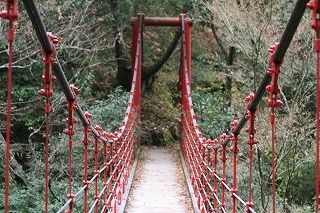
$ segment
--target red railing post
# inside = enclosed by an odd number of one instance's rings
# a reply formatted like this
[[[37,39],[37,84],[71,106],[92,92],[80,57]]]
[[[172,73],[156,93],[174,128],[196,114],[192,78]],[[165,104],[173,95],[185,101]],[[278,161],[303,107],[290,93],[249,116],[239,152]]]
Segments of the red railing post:
[[[272,145],[271,143],[272,161],[272,176],[271,174],[272,180],[272,212],[275,213],[276,211],[276,177],[275,146],[275,107],[279,107],[283,104],[282,103],[278,98],[278,93],[280,92],[280,88],[278,84],[278,79],[280,72],[280,67],[282,62],[277,64],[278,63],[274,63],[273,58],[278,46],[278,43],[275,43],[275,45],[271,46],[269,50],[268,50],[271,54],[269,64],[270,64],[270,68],[268,70],[268,74],[272,75],[272,79],[270,85],[267,86],[266,90],[270,93],[270,97],[268,101],[268,104],[271,109],[270,115],[271,133]]]
[[[118,163],[119,161],[119,151],[118,153],[119,145],[119,141],[118,137],[116,133],[114,133],[114,136],[116,139],[114,143],[114,147],[113,147],[115,152],[114,153],[113,162],[114,166],[113,175],[113,192],[112,190],[113,195],[113,199],[116,204],[117,196],[117,186],[119,183],[117,178],[119,169]]]
[[[0,17],[9,21],[9,26],[7,39],[9,44],[8,70],[7,89],[7,111],[6,130],[6,134],[5,169],[5,194],[4,213],[8,213],[9,209],[9,190],[10,170],[10,144],[11,140],[10,136],[11,132],[11,116],[12,82],[12,70],[13,54],[13,50],[14,32],[15,34],[14,27],[14,23],[17,18],[18,20],[19,14],[17,8],[17,0],[6,0],[6,10],[1,11]]]
[[[47,213],[48,211],[49,195],[49,125],[50,103],[50,98],[53,94],[53,90],[52,85],[55,80],[56,80],[55,76],[52,75],[52,67],[57,63],[56,60],[56,54],[55,45],[58,41],[58,38],[51,33],[52,32],[47,32],[48,37],[50,41],[52,47],[52,51],[50,53],[46,53],[43,49],[45,67],[45,71],[42,77],[43,85],[44,83],[43,89],[40,89],[38,92],[40,95],[45,97],[46,101],[45,105],[46,125],[46,129],[45,133],[46,137],[45,146],[45,212]]]
[[[84,169],[83,182],[83,186],[87,188],[84,189],[84,213],[87,213],[88,203],[88,191],[90,187],[90,183],[88,179],[88,167],[89,163],[88,160],[89,156],[88,151],[88,146],[91,141],[91,139],[89,139],[89,132],[91,131],[89,128],[90,125],[85,125],[84,123],[83,134],[84,132],[84,137],[82,140],[82,142],[84,146]],[[88,120],[90,124],[90,119],[92,116],[90,113],[86,112],[85,111],[85,116]]]
[[[138,43],[139,27],[140,23],[135,23],[135,21],[132,25],[132,48],[131,59],[132,73],[132,77],[134,73],[134,69],[136,61],[136,52]]]
[[[218,192],[217,189],[217,177],[216,177],[218,170],[218,149],[214,149],[214,153],[213,164],[214,162],[213,177],[214,177],[213,181],[214,189],[213,187],[214,199],[214,206],[213,211],[215,212],[217,209],[217,198],[216,200],[217,192]],[[218,140],[216,139],[213,140],[213,145],[216,146],[219,144]]]
[[[100,201],[99,190],[99,183],[98,185],[100,175],[99,166],[99,164],[98,155],[100,151],[99,146],[99,138],[97,137],[95,137],[94,142],[94,175],[98,175],[98,176],[95,180],[95,191],[94,200],[96,201],[95,208],[95,212],[98,213],[99,211],[99,206],[98,206]],[[100,132],[102,129],[99,125],[95,126],[95,130],[100,134]]]
[[[253,145],[258,143],[258,142],[255,138],[255,134],[256,130],[254,124],[255,118],[256,118],[255,114],[256,110],[249,110],[249,106],[254,97],[254,95],[253,93],[246,97],[246,101],[248,102],[247,106],[248,114],[245,119],[249,119],[249,127],[245,130],[248,134],[248,139],[247,143],[249,144],[249,149],[248,153],[249,161],[249,192],[248,201],[246,204],[246,212],[251,212],[250,209],[251,208],[254,206],[253,199],[252,185],[253,181]]]
[[[316,55],[316,162],[315,168],[316,166],[315,173],[316,171],[315,178],[315,209],[316,213],[320,212],[319,211],[319,207],[320,185],[320,4],[318,0],[313,0],[313,1],[307,4],[307,7],[313,11],[313,19],[311,23],[311,27],[315,30],[316,36],[315,41],[314,39],[314,44]]]
[[[234,131],[235,127],[238,125],[238,121],[236,120],[234,120],[231,125],[232,127],[231,132],[233,136],[231,139],[232,143],[233,141],[233,145],[230,149],[230,150],[233,154],[233,188],[231,189],[231,193],[230,193],[233,200],[232,208],[232,212],[235,213],[237,209],[236,204],[237,204],[237,200],[235,194],[237,194],[238,190],[237,189],[237,155],[239,150],[238,147],[238,134],[235,134]]]
[[[141,77],[142,60],[143,54],[142,56],[143,50],[143,23],[144,14],[139,14],[139,20],[140,18],[139,26],[139,30],[140,38],[138,41],[140,45],[139,52],[139,58],[137,74],[137,85],[136,83],[137,88],[135,96],[136,96],[136,103],[137,119],[135,119],[139,122],[137,124],[138,128],[138,132],[137,145],[140,145],[140,128],[141,124],[140,120],[141,114]]]
[[[211,169],[211,149],[212,143],[211,139],[207,139],[206,142],[206,143],[208,147],[206,150],[206,168],[205,166],[206,174],[206,179],[205,183],[206,191],[206,200],[207,204],[206,205],[206,209],[209,209],[210,205],[209,205],[211,201],[211,192],[210,188],[211,176],[210,167]],[[210,150],[209,148],[210,146]]]
[[[77,102],[77,98],[76,93],[79,90],[72,84],[71,83],[70,88],[75,98],[74,100],[68,100],[67,98],[68,106],[67,104],[68,113],[68,117],[66,120],[66,122],[68,126],[63,132],[67,135],[69,136],[69,140],[68,144],[69,150],[69,193],[67,196],[67,198],[72,200],[69,205],[69,210],[65,213],[72,213],[73,211],[73,206],[75,202],[74,199],[74,195],[72,191],[72,181],[73,179],[72,174],[73,176],[72,169],[72,160],[73,160],[72,156],[73,140],[73,136],[75,133],[75,124],[77,121],[74,117],[74,112],[77,108],[75,104]]]
[[[224,185],[226,182],[226,163],[227,159],[226,152],[226,148],[224,144],[223,146],[223,142],[227,137],[226,133],[224,133],[220,136],[221,140],[220,142],[221,146],[221,155],[220,159],[222,163],[222,177],[220,181],[221,191],[221,200],[220,209],[223,213],[223,209],[225,209],[225,185]]]
[[[108,207],[107,199],[107,190],[108,186],[107,181],[108,175],[107,177],[108,160],[108,156],[110,156],[108,149],[108,145],[109,147],[110,145],[109,141],[107,144],[106,141],[103,145],[103,164],[106,169],[104,169],[103,174],[103,184],[104,188],[103,197],[103,207],[106,208]],[[105,132],[103,132],[102,135],[105,138],[109,138],[107,133]]]
[[[144,16],[144,14],[139,14],[138,17],[138,22],[133,22],[132,27],[132,77],[134,77],[135,72],[136,74],[136,79],[132,82],[134,83],[136,88],[131,92],[135,92],[133,102],[134,112],[136,116],[138,131],[137,142],[136,140],[137,145],[140,145],[140,129],[141,125],[140,118],[141,108],[140,110],[141,98],[141,76],[142,78],[141,72],[142,64],[143,42],[143,34],[142,27]],[[138,51],[140,52],[137,52],[137,47],[139,47]],[[136,65],[137,62],[137,67]]]
[[[186,77],[187,69],[186,71],[185,56],[184,49],[185,41],[183,38],[181,41],[181,76],[182,80],[181,84],[182,88],[181,89],[181,123],[182,125],[181,129],[183,129],[181,137],[181,144],[183,144],[186,137],[182,134],[186,134],[185,130],[186,126],[185,127],[187,112],[187,101],[188,103],[187,96],[187,92]],[[185,19],[186,15],[184,14],[180,14],[180,18],[182,24],[182,18],[183,19]],[[185,26],[182,25],[182,34],[185,34]]]
[[[197,167],[199,168],[198,171],[198,183],[200,188],[199,190],[199,194],[201,198],[201,202],[199,203],[204,207],[202,208],[207,209],[206,194],[206,179],[205,172],[207,164],[206,163],[206,147],[204,146],[207,146],[206,142],[206,138],[202,138],[202,143],[199,143],[199,163]]]
[[[185,20],[184,19],[185,39],[186,51],[185,55],[186,59],[186,63],[188,78],[189,81],[187,83],[190,89],[188,93],[187,94],[187,104],[188,102],[187,115],[188,123],[191,127],[192,117],[191,119],[190,109],[194,106],[189,106],[189,102],[188,99],[191,95],[191,27],[190,23]],[[183,17],[186,18],[186,16],[184,13]]]
[[[113,193],[112,188],[113,190],[113,183],[114,177],[113,173],[114,157],[114,143],[111,143],[109,147],[109,177],[109,195],[110,193],[111,197],[114,196]],[[111,203],[110,202],[112,201],[109,201],[108,206],[109,209],[111,207]],[[113,134],[112,134],[109,136],[113,139],[114,138]]]

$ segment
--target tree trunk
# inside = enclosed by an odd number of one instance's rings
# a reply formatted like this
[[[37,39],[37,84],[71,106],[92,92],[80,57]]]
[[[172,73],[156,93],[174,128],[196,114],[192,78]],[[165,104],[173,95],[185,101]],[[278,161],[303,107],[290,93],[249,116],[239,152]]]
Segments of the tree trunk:
[[[28,184],[28,177],[23,170],[22,167],[17,161],[12,153],[10,151],[10,168],[11,176],[13,176],[16,181],[25,185],[26,187]],[[0,132],[0,153],[5,153],[6,147],[6,142],[4,138]],[[5,170],[5,157],[2,155],[0,155],[0,161],[1,159],[3,169]]]
[[[142,77],[142,81],[147,81],[159,71],[165,63],[170,57],[175,49],[182,34],[180,27],[175,33],[174,37],[165,52],[162,56],[156,63],[151,66],[147,67],[143,67]]]
[[[131,69],[129,60],[124,41],[123,40],[122,33],[120,32],[119,31],[116,46],[115,45],[116,50],[116,55],[118,68],[117,77],[117,83],[122,86],[127,90],[130,90],[131,84]],[[165,63],[170,57],[175,49],[178,43],[182,33],[180,27],[176,32],[170,44],[163,55],[162,56],[156,63],[150,66],[143,66],[142,69],[142,84],[149,81],[162,67]]]
[[[122,86],[128,91],[130,90],[131,86],[131,80],[132,76],[131,72],[131,68],[126,49],[124,41],[122,32],[118,32],[117,39],[115,47],[116,53],[117,63],[118,69],[116,79],[117,77],[117,83]]]

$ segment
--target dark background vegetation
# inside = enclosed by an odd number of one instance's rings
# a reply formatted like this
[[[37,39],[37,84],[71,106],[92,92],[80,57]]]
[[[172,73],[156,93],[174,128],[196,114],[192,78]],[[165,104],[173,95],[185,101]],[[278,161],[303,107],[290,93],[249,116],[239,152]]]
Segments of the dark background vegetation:
[[[171,0],[158,1],[154,0],[110,0],[106,1],[76,0],[55,1],[40,0],[36,2],[48,31],[59,37],[58,56],[69,80],[81,90],[78,94],[80,104],[93,114],[93,123],[102,125],[105,130],[112,132],[120,125],[127,103],[131,69],[131,34],[130,17],[142,11],[147,16],[178,17],[181,12],[194,20],[192,39],[192,95],[199,125],[205,137],[216,138],[224,131],[230,130],[230,123],[243,114],[245,103],[244,98],[257,88],[259,81],[265,73],[269,56],[268,47],[280,39],[294,5],[294,1],[246,0],[233,1]],[[308,13],[304,17],[285,59],[280,78],[281,93],[280,98],[285,104],[277,111],[277,200],[279,208],[282,212],[312,212],[314,200],[315,119],[315,59],[313,55],[313,43],[314,35],[309,26],[312,14]],[[43,204],[44,138],[44,100],[36,92],[42,87],[41,76],[44,71],[40,46],[22,4],[18,7],[21,15],[16,24],[16,36],[14,54],[13,87],[11,171],[10,199],[12,212],[41,212]],[[142,143],[146,145],[167,146],[176,144],[179,140],[180,92],[177,88],[178,76],[180,65],[180,28],[157,27],[145,27],[144,32],[143,85],[142,102]],[[51,211],[56,210],[65,200],[68,175],[67,137],[62,133],[67,115],[65,98],[56,83],[52,100],[50,152],[50,189]],[[257,139],[261,142],[255,146],[254,161],[254,188],[255,208],[260,212],[268,212],[270,205],[271,163],[269,110],[266,96],[259,106],[257,122]],[[7,22],[0,18],[0,160],[4,161],[5,137],[7,63],[8,49],[6,40]],[[246,135],[242,133],[240,145],[239,193],[246,198],[247,186],[247,152]],[[75,183],[81,183],[82,163],[81,134],[76,139],[74,165]],[[234,61],[228,61],[231,46],[236,49]],[[0,165],[0,183],[4,183],[4,163]],[[3,207],[3,199],[0,199],[0,211]],[[77,132],[81,132],[81,125],[77,125]],[[3,0],[0,4],[1,9],[5,8]],[[4,193],[4,187],[0,187],[0,194]]]

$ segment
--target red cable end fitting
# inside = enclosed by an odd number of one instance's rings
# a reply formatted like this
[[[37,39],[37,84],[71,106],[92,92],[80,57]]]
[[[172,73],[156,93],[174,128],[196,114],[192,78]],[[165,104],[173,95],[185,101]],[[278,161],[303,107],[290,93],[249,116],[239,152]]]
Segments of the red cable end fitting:
[[[246,212],[250,213],[251,212],[250,209],[251,208],[255,205],[254,204],[253,202],[246,202]]]
[[[237,154],[239,152],[239,148],[231,147],[230,150],[232,153]]]
[[[98,125],[96,125],[95,128],[95,130],[100,131],[102,130],[102,127]]]
[[[42,96],[45,96],[45,92],[46,94],[45,89],[40,89],[39,91],[38,89],[38,94]]]
[[[250,93],[250,95],[245,98],[245,102],[246,101],[250,103],[253,99],[254,97],[254,93]]]
[[[272,90],[272,86],[271,85],[267,85],[269,86],[266,86],[266,90],[269,92],[273,91]]]
[[[226,204],[222,203],[218,205],[220,205],[220,209],[222,212],[222,209],[225,209]]]
[[[267,70],[267,74],[270,75],[272,75],[273,71],[273,69],[272,68],[268,68]]]
[[[226,162],[228,158],[226,156],[222,156],[219,158],[222,162]]]
[[[72,204],[74,204],[75,203],[74,199],[75,195],[73,194],[68,194],[67,197],[67,199],[72,199]]]
[[[270,46],[268,50],[268,52],[273,54],[276,50],[279,44],[279,42],[275,42],[275,44]]]
[[[235,188],[236,189],[231,189],[230,192],[231,199],[232,198],[236,197],[233,195],[236,194],[237,194],[238,190]]]
[[[85,186],[87,186],[85,190],[89,190],[90,188],[90,181],[88,180],[83,180],[83,186],[87,185]]]
[[[234,120],[231,124],[231,125],[233,128],[231,129],[233,129],[238,125],[239,121],[238,120]]]
[[[308,3],[307,4],[307,8],[313,10],[315,6],[315,2],[313,1]]]
[[[86,147],[91,141],[92,143],[92,140],[88,138],[89,139],[84,138],[83,137],[82,142]]]
[[[77,87],[76,88],[74,84],[70,84],[70,90],[71,88],[72,92],[76,92],[75,93],[79,91],[79,90]]]
[[[259,143],[259,141],[253,138],[251,138],[247,141],[248,145],[254,145]]]
[[[219,137],[222,139],[222,143],[227,137],[226,133],[224,133]]]
[[[9,14],[8,10],[2,10],[0,13],[0,17],[4,19],[8,20],[12,22],[18,19],[19,18],[19,14],[18,10],[14,8],[10,8],[10,12]]]
[[[271,107],[278,107],[282,106],[283,102],[279,100],[277,100],[271,99],[273,100],[268,100],[268,106]]]
[[[2,10],[0,13],[0,17],[4,19],[8,19],[8,14],[7,10]]]
[[[94,170],[94,174],[96,175],[97,173],[99,178],[101,173],[100,171],[101,170]]]
[[[95,195],[94,198],[94,200],[97,200],[99,204],[100,200],[100,196],[99,195]]]
[[[52,32],[47,32],[48,38],[49,36],[50,42],[51,40],[53,44],[57,44],[59,41],[58,37],[53,35]]]
[[[92,118],[92,114],[88,113],[90,112],[85,112],[85,117],[88,119]]]

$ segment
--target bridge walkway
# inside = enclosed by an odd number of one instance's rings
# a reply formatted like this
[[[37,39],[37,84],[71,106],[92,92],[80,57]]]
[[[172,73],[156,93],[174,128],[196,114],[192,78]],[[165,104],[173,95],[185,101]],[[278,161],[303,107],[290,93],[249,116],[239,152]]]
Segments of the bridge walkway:
[[[126,208],[124,212],[129,213],[136,213],[134,212],[145,213],[149,212],[156,213],[194,213],[193,208],[180,159],[179,150],[177,147],[167,148],[148,147],[143,147],[139,159],[132,185],[127,202]]]

